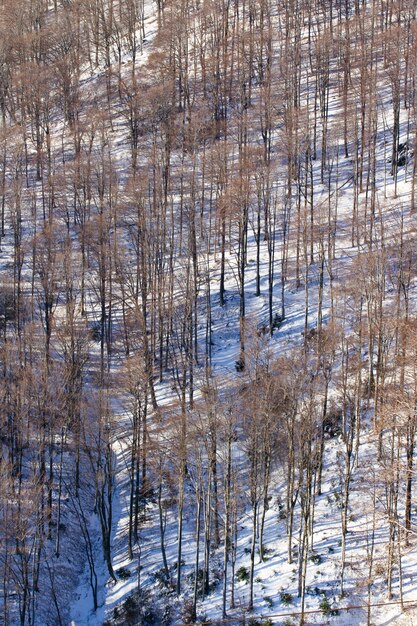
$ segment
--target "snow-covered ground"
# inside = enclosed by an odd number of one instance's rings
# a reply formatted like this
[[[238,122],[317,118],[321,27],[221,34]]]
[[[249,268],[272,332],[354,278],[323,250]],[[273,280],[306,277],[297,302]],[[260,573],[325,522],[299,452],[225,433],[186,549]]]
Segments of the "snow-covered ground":
[[[378,438],[373,428],[372,402],[365,411],[365,403],[358,457],[352,471],[343,598],[340,589],[342,535],[341,530],[341,504],[344,464],[344,442],[337,436],[326,438],[321,493],[314,496],[313,552],[307,566],[306,623],[352,625],[368,624],[368,606],[372,604],[369,624],[385,626],[417,623],[417,562],[415,528],[417,513],[413,506],[413,528],[408,546],[401,543],[401,564],[395,563],[392,599],[388,599],[386,570],[389,521],[384,498],[386,469],[378,457]],[[123,608],[138,589],[144,604],[156,606],[161,624],[181,624],[185,599],[192,597],[196,547],[195,484],[191,462],[186,484],[183,549],[183,589],[179,598],[161,578],[162,560],[160,542],[159,512],[155,494],[145,502],[140,521],[139,538],[132,560],[128,554],[127,536],[129,509],[129,459],[131,448],[131,416],[124,398],[113,394],[112,441],[115,463],[115,488],[113,504],[112,561],[118,580],[111,582],[102,553],[99,520],[94,512],[88,519],[98,581],[98,609],[94,611],[87,562],[83,572],[73,572],[83,559],[82,549],[63,544],[63,550],[74,552],[68,586],[74,597],[69,610],[74,626],[97,626],[123,619]],[[288,563],[287,520],[283,510],[286,494],[286,469],[279,458],[273,459],[264,533],[265,559],[255,558],[254,609],[248,613],[249,582],[235,578],[235,607],[230,609],[230,584],[228,590],[227,613],[237,625],[268,615],[272,624],[287,625],[299,623],[298,572],[296,553],[293,563]],[[260,261],[261,295],[256,295],[256,240],[250,227],[245,280],[247,354],[252,349],[268,355],[269,360],[297,354],[304,341],[306,292],[309,297],[307,326],[315,329],[318,314],[319,242],[314,244],[314,262],[308,266],[309,286],[295,284],[296,224],[293,218],[290,227],[290,245],[288,253],[288,279],[285,286],[285,319],[271,337],[258,331],[268,321],[268,253],[266,241],[262,241]],[[368,252],[364,243],[352,245],[353,161],[344,157],[342,144],[333,149],[338,151],[338,182],[332,182],[330,191],[320,181],[320,153],[313,165],[315,212],[326,211],[329,194],[335,215],[335,257],[332,264],[333,286],[327,266],[324,274],[323,325],[331,319],[331,288],[340,294],[343,288],[359,282],[358,267],[367,272],[366,260],[358,265],[358,254]],[[239,321],[239,295],[234,246],[226,256],[225,306],[219,304],[220,255],[208,254],[211,298],[212,344],[211,372],[221,402],[247,384],[246,374],[235,371],[240,352]],[[383,226],[388,248],[398,236],[401,219],[405,224],[405,238],[413,239],[414,218],[410,211],[411,186],[409,166],[400,168],[396,185],[390,175],[386,144],[391,134],[390,92],[386,85],[379,85],[379,115],[385,119],[377,138],[376,215],[374,224],[376,247]],[[166,435],[168,464],[175,475],[175,453],[169,419],[165,434],[160,427],[160,420],[175,413],[177,398],[169,373],[155,386],[159,410],[150,413],[148,420],[151,440],[161,442]],[[223,546],[211,547],[210,592],[198,604],[198,620],[216,624],[222,617],[222,586]],[[237,497],[237,538],[235,571],[249,568],[252,526],[252,516],[249,494],[242,488]],[[130,157],[125,119],[114,120],[110,147],[122,192]],[[177,508],[167,486],[163,497],[172,504],[166,508],[166,555],[173,581],[177,556]],[[137,61],[138,73],[145,69],[157,34],[156,4],[148,0],[145,4],[145,43]],[[281,240],[277,229],[276,269],[274,283],[274,311],[280,311],[281,276],[279,266]],[[199,295],[199,350],[204,354],[206,303],[206,286]],[[247,468],[247,455],[239,438],[233,444],[234,466],[243,475]],[[104,75],[92,76],[87,68],[80,87],[92,97],[101,84]],[[204,402],[205,368],[201,365],[196,368],[195,403]],[[332,87],[329,108],[330,124],[336,124],[341,107],[336,85]],[[340,349],[330,390],[330,400],[339,401]],[[2,241],[4,263],[11,263],[11,230]],[[281,129],[275,129],[272,141],[279,170]],[[400,141],[406,141],[408,131],[407,114],[403,109],[400,127]],[[298,543],[299,502],[295,510],[294,545]],[[342,301],[335,295],[335,319],[342,318]],[[274,189],[278,197],[283,197],[285,181],[277,179]],[[118,354],[112,360],[113,372],[123,365],[124,357]],[[219,444],[219,471],[223,476],[225,451]],[[347,335],[353,331],[348,315],[342,322]],[[179,157],[172,155],[173,169],[180,169]],[[358,195],[361,211],[365,202],[365,192]],[[412,303],[417,302],[414,281],[411,289]],[[323,599],[327,597],[330,607],[323,612]],[[399,458],[400,472],[404,473],[404,458]],[[171,199],[175,210],[177,197],[174,189]],[[200,555],[204,552],[203,539],[200,535]],[[178,293],[181,280],[178,261]],[[207,260],[199,259],[202,268]]]

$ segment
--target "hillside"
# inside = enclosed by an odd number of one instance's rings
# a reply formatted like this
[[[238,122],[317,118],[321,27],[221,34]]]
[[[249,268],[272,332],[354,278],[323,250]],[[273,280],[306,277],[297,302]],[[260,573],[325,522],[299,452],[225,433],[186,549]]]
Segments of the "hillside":
[[[417,384],[416,199],[417,167],[417,8],[413,0],[156,0],[3,0],[0,4],[0,621],[4,626],[246,624],[253,626],[326,624],[407,625],[417,620],[415,462]]]

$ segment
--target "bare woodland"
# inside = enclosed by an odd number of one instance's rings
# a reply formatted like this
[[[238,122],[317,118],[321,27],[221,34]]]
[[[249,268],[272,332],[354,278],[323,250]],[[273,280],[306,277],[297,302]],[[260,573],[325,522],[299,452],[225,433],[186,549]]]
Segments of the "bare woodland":
[[[132,591],[105,615],[106,624],[174,624],[199,622],[207,609],[210,619],[237,618],[233,624],[338,623],[337,609],[357,603],[365,607],[351,623],[382,624],[371,607],[376,585],[386,602],[396,601],[401,612],[412,572],[402,564],[416,546],[415,456],[417,384],[416,214],[417,204],[417,5],[409,0],[0,0],[0,624],[29,626],[70,624],[76,587],[85,579],[92,617],[105,603],[106,590],[128,578]],[[316,526],[325,523],[319,504],[332,501],[331,521],[338,558],[331,602],[324,591],[311,606],[309,576],[321,559]],[[260,604],[258,571],[269,559],[274,532],[285,538],[285,558],[293,574],[291,593],[284,594],[289,577],[279,580],[273,609]],[[358,570],[350,557],[355,516],[367,515],[362,537],[365,554]],[[123,533],[117,537],[131,566],[115,567],[115,538],[123,508]],[[150,560],[143,550],[148,533],[157,549]],[[292,611],[299,616],[262,619],[255,616]],[[267,530],[275,506],[275,531]],[[242,519],[248,533],[243,552]],[[376,559],[379,535],[384,549]],[[203,603],[215,596],[214,610]],[[307,607],[321,611],[313,620]]]

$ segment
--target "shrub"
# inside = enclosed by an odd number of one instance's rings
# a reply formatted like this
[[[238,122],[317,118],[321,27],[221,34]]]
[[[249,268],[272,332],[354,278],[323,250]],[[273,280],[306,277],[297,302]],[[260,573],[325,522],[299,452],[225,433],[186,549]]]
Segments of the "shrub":
[[[332,609],[331,605],[326,595],[324,595],[320,603],[319,607],[322,611],[325,616],[337,616],[340,612],[336,609]]]
[[[329,615],[331,610],[331,606],[327,596],[324,596],[321,601],[319,605],[319,607],[325,615]]]
[[[279,329],[282,324],[284,320],[284,318],[281,314],[277,313],[275,313],[273,317],[272,324],[272,330]]]
[[[138,600],[136,596],[132,595],[127,597],[125,601],[123,603],[123,610],[125,614],[128,619],[135,616],[138,610]]]
[[[383,564],[381,563],[377,563],[375,566],[374,570],[375,576],[384,576],[385,574],[385,568]]]
[[[323,421],[322,427],[326,437],[331,438],[338,437],[342,432],[342,411],[336,406],[331,406],[328,410],[326,416]]]
[[[315,564],[318,565],[322,563],[322,558],[319,554],[313,553],[312,553],[310,557],[310,561]]]
[[[287,512],[284,506],[283,504],[279,505],[278,518],[281,522],[281,520],[286,520],[287,518]]]
[[[204,586],[205,573],[203,569],[199,568],[197,574],[197,591],[200,595],[202,593]],[[187,580],[191,586],[194,586],[195,582],[195,571],[193,571],[187,576]]]
[[[242,357],[235,361],[235,368],[237,372],[243,372],[245,368],[245,363],[243,358]]]
[[[150,594],[141,590],[135,592],[126,598],[123,603],[113,610],[113,626],[154,626],[161,623],[160,616],[155,608],[155,604]]]
[[[203,569],[199,569],[197,575],[197,594],[200,596],[212,593],[218,585],[221,579],[221,574],[216,570],[212,570],[210,573],[211,576],[206,585],[205,571]],[[194,588],[195,582],[195,571],[193,571],[186,577],[189,584]]]
[[[286,606],[290,605],[293,601],[293,597],[291,593],[287,592],[281,592],[280,595],[280,602]]]
[[[248,569],[244,566],[241,566],[236,572],[236,577],[238,581],[243,582],[248,582],[249,580],[249,573]]]
[[[101,326],[99,322],[91,322],[89,329],[90,335],[91,340],[95,342],[100,342],[101,340]]]
[[[130,570],[128,568],[122,567],[117,570],[116,571],[117,576],[122,580],[126,580],[130,578],[132,574]]]
[[[164,568],[161,568],[154,572],[153,577],[155,582],[159,584],[161,587],[168,588],[170,585],[170,580]]]
[[[189,599],[185,599],[181,610],[181,617],[184,623],[188,624],[190,623],[194,623],[196,620],[194,609],[193,601]]]

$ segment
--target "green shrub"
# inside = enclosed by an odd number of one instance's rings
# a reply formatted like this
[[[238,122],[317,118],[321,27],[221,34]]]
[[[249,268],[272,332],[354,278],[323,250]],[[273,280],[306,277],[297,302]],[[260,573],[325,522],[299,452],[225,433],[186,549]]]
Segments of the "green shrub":
[[[319,607],[322,611],[325,616],[337,616],[340,612],[336,609],[332,609],[331,605],[326,595],[324,595],[320,603]]]
[[[290,605],[293,601],[293,597],[291,593],[287,592],[281,592],[280,595],[280,602],[286,606]]]
[[[249,580],[249,573],[248,569],[244,566],[241,566],[236,572],[236,577],[238,581],[243,582],[248,582]]]

